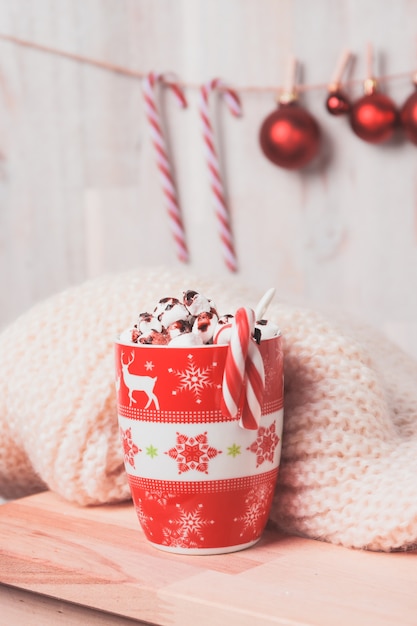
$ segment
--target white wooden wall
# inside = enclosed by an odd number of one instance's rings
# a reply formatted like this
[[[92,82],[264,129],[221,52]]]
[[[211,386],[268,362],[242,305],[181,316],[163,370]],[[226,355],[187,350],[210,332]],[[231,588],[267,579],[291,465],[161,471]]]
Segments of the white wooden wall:
[[[281,293],[321,307],[334,304],[382,328],[393,339],[417,357],[417,147],[400,140],[385,146],[367,145],[352,134],[346,118],[332,118],[325,110],[326,89],[310,90],[300,100],[317,119],[323,132],[322,156],[306,170],[289,172],[269,164],[258,148],[258,131],[263,120],[275,107],[274,93],[263,88],[283,84],[288,56],[293,53],[301,63],[304,83],[327,85],[344,47],[356,54],[351,79],[364,79],[366,72],[365,52],[368,41],[374,45],[377,75],[410,74],[379,85],[400,105],[412,90],[411,73],[417,68],[417,0],[125,0],[0,0],[0,33],[141,71],[172,71],[189,83],[199,84],[218,75],[240,92],[244,112],[243,119],[233,119],[222,102],[213,104],[239,262],[239,278],[266,288],[274,284]],[[99,274],[146,264],[177,264],[146,122],[139,81],[0,39],[0,327],[9,322],[35,302],[59,290]],[[188,89],[189,109],[181,112],[168,92],[163,99],[193,267],[227,273],[221,255],[204,156],[196,89]],[[362,95],[362,86],[358,82],[348,90],[353,99]],[[244,90],[258,85],[261,90]]]

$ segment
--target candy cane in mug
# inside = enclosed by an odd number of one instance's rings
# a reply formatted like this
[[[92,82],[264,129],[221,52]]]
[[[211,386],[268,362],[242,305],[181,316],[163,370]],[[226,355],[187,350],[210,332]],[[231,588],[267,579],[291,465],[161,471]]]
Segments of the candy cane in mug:
[[[223,394],[222,401],[222,407],[225,414],[233,418],[237,416],[245,384],[245,369],[248,352],[255,320],[255,315],[253,310],[246,307],[242,307],[237,310],[233,320],[229,346],[226,357],[222,388]]]
[[[242,307],[236,311],[232,327],[228,352],[226,358],[223,380],[223,387],[222,408],[225,414],[233,418],[241,411],[240,424],[243,428],[252,429],[257,429],[260,421],[265,381],[264,365],[258,346],[253,338],[253,331],[255,320],[255,312],[247,307]]]
[[[245,395],[239,424],[244,428],[254,430],[258,430],[262,412],[262,405],[265,388],[265,375],[263,359],[258,346],[255,341],[251,340],[249,344],[248,354],[245,366]]]

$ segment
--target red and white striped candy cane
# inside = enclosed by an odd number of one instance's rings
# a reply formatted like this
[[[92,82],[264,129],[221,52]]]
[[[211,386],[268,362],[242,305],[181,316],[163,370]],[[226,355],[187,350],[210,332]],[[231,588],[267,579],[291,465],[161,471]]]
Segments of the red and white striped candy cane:
[[[246,362],[245,372],[246,376],[245,399],[239,424],[244,428],[247,429],[258,430],[262,412],[262,405],[265,387],[265,376],[263,359],[258,346],[252,339],[249,344],[248,356]]]
[[[189,258],[181,212],[179,204],[177,191],[169,158],[161,123],[160,116],[155,97],[155,87],[157,82],[161,82],[171,89],[179,105],[184,108],[188,105],[183,92],[177,83],[170,81],[163,75],[151,72],[143,79],[142,83],[146,115],[150,126],[152,142],[155,150],[157,165],[160,173],[163,191],[167,206],[171,229],[175,244],[178,258],[184,263],[188,262]]]
[[[246,307],[242,307],[237,310],[233,320],[229,344],[225,362],[222,387],[222,409],[225,414],[232,418],[237,417],[245,384],[245,370],[247,357],[255,320],[255,315],[253,310]]]
[[[228,351],[226,357],[222,391],[222,409],[225,415],[235,418],[241,410],[240,425],[247,429],[257,429],[260,421],[265,382],[264,364],[258,346],[252,337],[255,320],[255,314],[253,310],[243,306],[235,312]]]
[[[233,240],[229,214],[225,198],[224,187],[220,171],[219,161],[215,144],[213,128],[209,111],[209,93],[214,90],[219,90],[227,105],[230,112],[235,116],[240,116],[242,112],[239,98],[237,94],[223,83],[220,79],[216,78],[203,85],[200,90],[200,105],[199,103],[200,115],[203,126],[203,135],[206,152],[206,156],[212,193],[215,207],[215,211],[224,259],[227,266],[233,272],[237,270],[237,263]]]

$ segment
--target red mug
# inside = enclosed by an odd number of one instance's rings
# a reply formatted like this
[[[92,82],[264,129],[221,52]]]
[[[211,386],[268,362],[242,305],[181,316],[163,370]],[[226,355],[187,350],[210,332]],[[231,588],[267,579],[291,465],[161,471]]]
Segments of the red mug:
[[[184,554],[214,554],[232,552],[252,546],[260,539],[268,519],[279,469],[283,420],[283,361],[282,336],[277,336],[260,342],[259,347],[265,368],[265,387],[260,425],[257,430],[248,430],[239,425],[239,415],[233,419],[222,414],[221,406],[223,374],[228,345],[209,345],[181,347],[129,344],[116,341],[115,356],[118,420],[126,470],[133,501],[142,530],[150,543],[159,549]]]

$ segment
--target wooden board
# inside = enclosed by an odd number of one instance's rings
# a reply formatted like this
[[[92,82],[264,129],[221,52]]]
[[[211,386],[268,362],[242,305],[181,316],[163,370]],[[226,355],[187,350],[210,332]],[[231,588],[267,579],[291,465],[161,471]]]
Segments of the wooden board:
[[[226,555],[204,556],[187,556],[164,553],[146,543],[131,503],[80,509],[49,492],[0,505],[0,599],[4,623],[38,624],[41,615],[43,624],[75,624],[81,621],[86,624],[113,624],[117,614],[120,624],[133,620],[161,625],[204,626],[237,624],[241,626],[288,625],[319,626],[363,624],[370,626],[415,625],[417,611],[416,581],[417,577],[417,552],[384,554],[352,550],[316,541],[286,536],[267,530],[258,545],[247,550]]]

